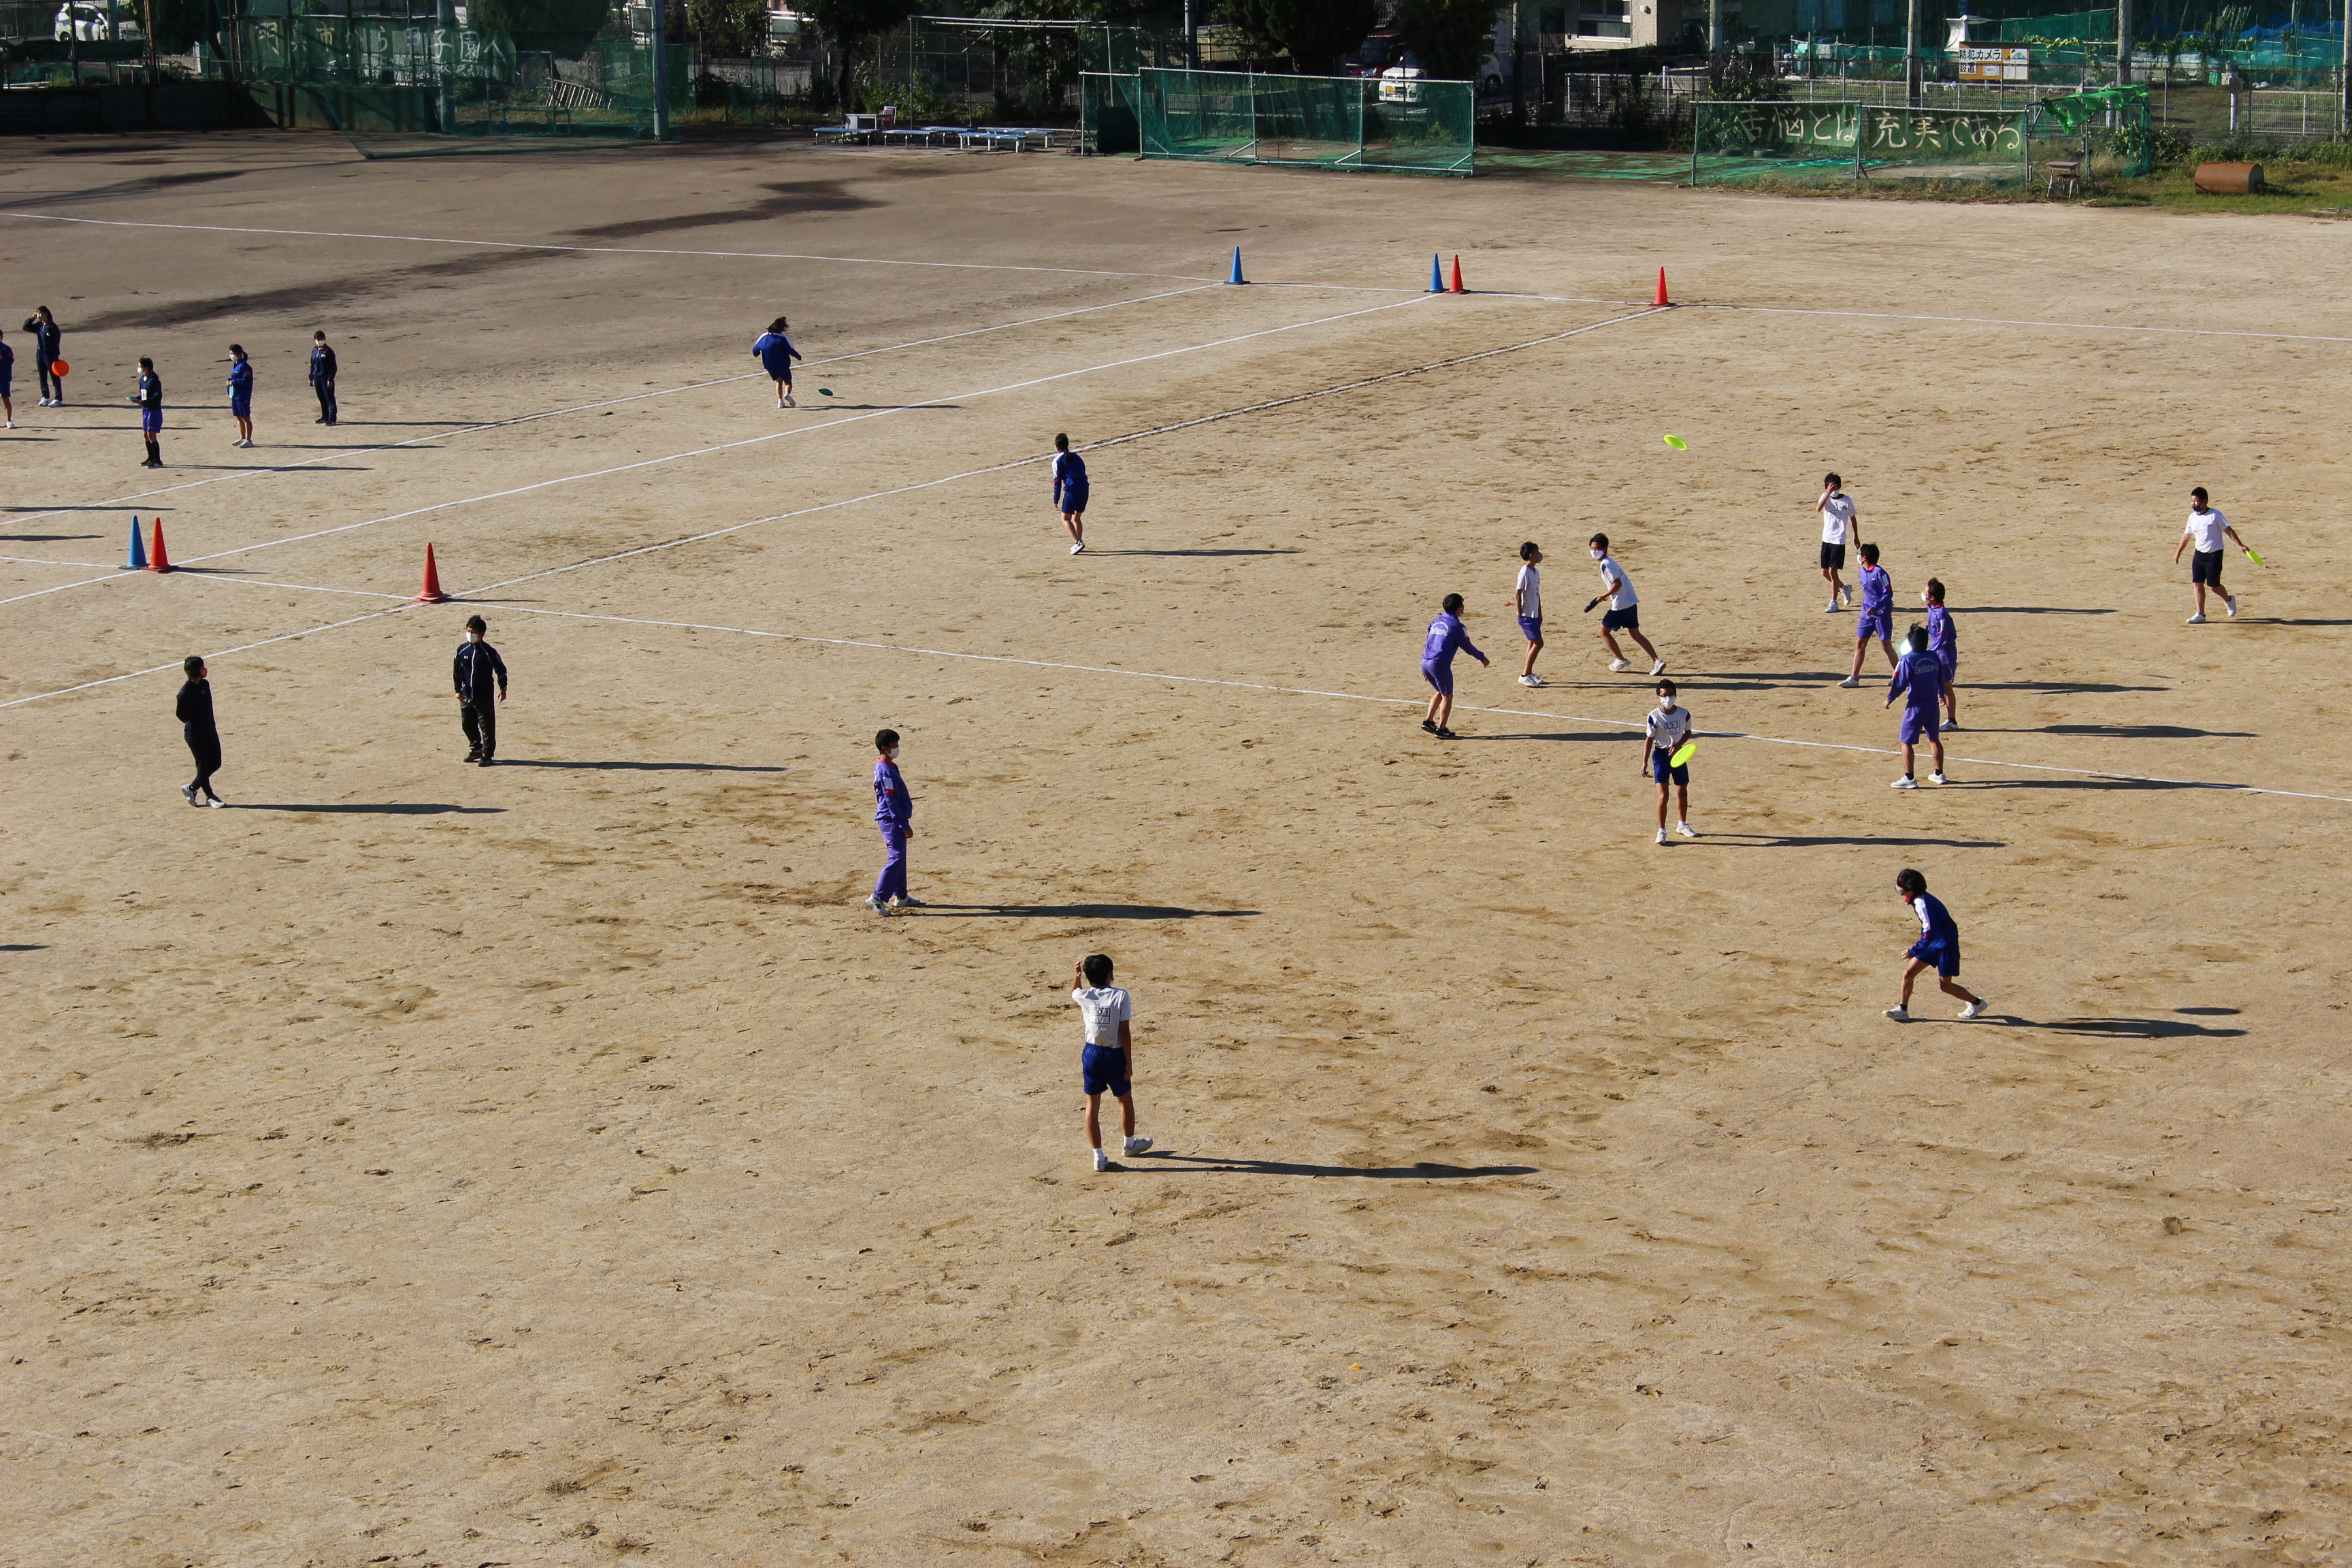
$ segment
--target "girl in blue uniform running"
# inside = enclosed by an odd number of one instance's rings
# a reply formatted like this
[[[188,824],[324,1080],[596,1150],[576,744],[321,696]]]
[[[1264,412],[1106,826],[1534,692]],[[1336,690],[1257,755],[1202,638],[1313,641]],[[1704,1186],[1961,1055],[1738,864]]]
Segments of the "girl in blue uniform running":
[[[751,351],[753,356],[759,358],[774,383],[779,410],[796,406],[792,392],[793,379],[793,361],[803,358],[787,335],[788,320],[780,315],[755,342]]]

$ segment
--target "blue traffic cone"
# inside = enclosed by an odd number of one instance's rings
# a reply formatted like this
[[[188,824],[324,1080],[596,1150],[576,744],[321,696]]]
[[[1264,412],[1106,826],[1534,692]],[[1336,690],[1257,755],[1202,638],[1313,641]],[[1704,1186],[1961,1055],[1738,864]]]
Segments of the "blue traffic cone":
[[[1241,285],[1246,282],[1243,270],[1240,248],[1237,244],[1234,251],[1231,272],[1228,282],[1233,285]]]
[[[134,515],[131,523],[128,560],[122,570],[146,570],[148,562],[138,518]]]
[[[1431,278],[1428,291],[1433,293],[1442,293],[1447,291],[1443,275],[1439,255],[1433,252]]]

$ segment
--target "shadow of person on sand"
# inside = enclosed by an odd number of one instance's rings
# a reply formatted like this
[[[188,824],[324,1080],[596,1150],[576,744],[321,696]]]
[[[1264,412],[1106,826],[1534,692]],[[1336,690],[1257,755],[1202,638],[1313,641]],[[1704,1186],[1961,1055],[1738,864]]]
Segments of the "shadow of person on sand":
[[[1123,1159],[1156,1163],[1164,1173],[1223,1173],[1320,1177],[1351,1177],[1392,1180],[1411,1179],[1450,1180],[1482,1177],[1535,1174],[1539,1168],[1526,1164],[1464,1166],[1424,1161],[1408,1166],[1359,1167],[1264,1160],[1245,1157],[1181,1154],[1155,1150]]]
[[[615,771],[698,771],[756,773],[780,773],[789,770],[780,765],[704,763],[683,762],[582,761],[500,758],[496,762],[499,767],[528,767],[574,770]]]
[[[503,813],[507,808],[493,806],[468,806],[447,803],[301,804],[254,804],[232,805],[228,809],[329,814],[438,815],[443,814],[478,815]]]
[[[1263,912],[1254,910],[1196,910],[1182,907],[1111,904],[1026,905],[1012,904],[959,904],[928,903],[898,910],[896,915],[902,918],[1047,918],[1144,920],[1150,921],[1254,917]]]

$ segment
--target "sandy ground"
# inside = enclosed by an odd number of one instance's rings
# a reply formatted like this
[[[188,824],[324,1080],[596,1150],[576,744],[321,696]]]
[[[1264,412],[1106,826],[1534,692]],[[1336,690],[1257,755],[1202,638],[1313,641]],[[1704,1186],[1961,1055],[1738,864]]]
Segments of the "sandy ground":
[[[2347,1376],[2347,663],[2352,228],[2071,209],[1802,204],[1670,190],[756,147],[363,163],[325,138],[17,140],[0,149],[7,327],[45,300],[66,324],[75,403],[41,410],[23,353],[5,456],[9,1204],[5,1561],[30,1565],[982,1563],[2258,1564],[2352,1562],[2352,1376]],[[1898,795],[1879,689],[1840,691],[1853,622],[1822,615],[1811,504],[1822,468],[1842,469],[1909,612],[1931,572],[1950,584],[1964,646],[1952,786]],[[1603,669],[1581,540],[1607,529],[1702,729],[1690,841],[1656,847],[1635,734],[1648,682]],[[1144,1158],[1085,1169],[1069,966],[1098,948],[1135,993]],[[1890,1024],[1910,864],[1951,904],[1990,1021]],[[2272,565],[2231,564],[2244,612],[2196,628],[2171,553],[2189,484],[2204,483]],[[868,735],[906,731],[919,914],[873,918]],[[464,768],[447,661],[470,608],[514,669],[497,769]],[[188,813],[169,668],[212,653],[232,811]],[[1454,589],[1496,669],[1466,663],[1455,744],[1418,733],[1420,627]],[[1094,452],[1093,554],[1066,553],[1039,459],[1056,429],[1087,443],[1207,419]],[[1507,600],[1521,538],[1548,545],[1550,688],[1521,689]],[[780,310],[818,368],[780,416],[744,349]],[[166,473],[144,475],[122,395],[140,353],[167,378]],[[232,338],[257,361],[261,447],[241,454],[215,387]],[[344,426],[310,425],[301,355],[315,325],[342,350]],[[178,575],[116,574],[131,515],[163,517]],[[1437,248],[1488,291],[1459,300],[1414,294]],[[460,605],[408,608],[428,540]],[[1209,416],[1506,347],[1512,352],[1224,418]],[[332,236],[434,236],[593,247],[525,250]],[[1659,264],[1687,307],[1643,314]]]

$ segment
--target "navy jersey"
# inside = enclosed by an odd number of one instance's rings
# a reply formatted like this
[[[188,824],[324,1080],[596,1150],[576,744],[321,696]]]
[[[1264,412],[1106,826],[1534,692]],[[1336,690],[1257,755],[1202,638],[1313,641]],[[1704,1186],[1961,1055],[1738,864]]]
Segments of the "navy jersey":
[[[312,383],[333,382],[337,375],[337,357],[332,348],[323,343],[314,344],[310,359],[309,378]]]
[[[911,796],[895,763],[886,757],[877,761],[872,785],[877,798],[876,821],[886,826],[906,826],[911,820]]]
[[[1484,663],[1485,656],[1468,639],[1465,627],[1459,617],[1450,613],[1442,613],[1428,626],[1423,662],[1425,668],[1449,668],[1456,652],[1465,650]]]
[[[1921,936],[1908,951],[1909,956],[1932,958],[1944,952],[1957,951],[1958,942],[1957,925],[1945,905],[1931,894],[1922,892],[1912,899],[1912,907],[1920,922]]]
[[[772,377],[785,377],[790,376],[793,360],[803,358],[785,334],[769,331],[761,335],[753,344],[752,354],[761,359],[766,372]]]
[[[1084,461],[1076,452],[1057,452],[1053,463],[1053,491],[1055,500],[1058,502],[1073,497],[1084,497],[1089,493],[1089,481]]]

